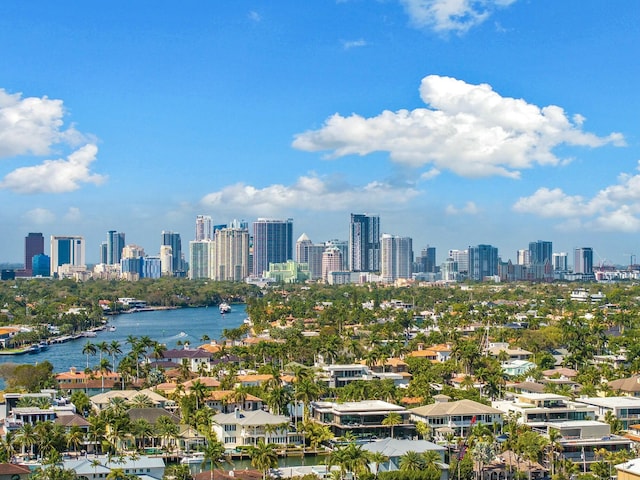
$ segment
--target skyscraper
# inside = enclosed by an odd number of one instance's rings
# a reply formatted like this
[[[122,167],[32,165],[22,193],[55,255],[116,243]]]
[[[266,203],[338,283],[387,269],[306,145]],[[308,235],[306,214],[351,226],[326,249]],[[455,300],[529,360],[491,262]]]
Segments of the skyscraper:
[[[437,271],[436,258],[436,248],[428,246],[422,249],[420,257],[418,257],[417,262],[420,268],[420,272],[429,273],[434,273]]]
[[[498,274],[498,249],[490,245],[484,245],[482,244],[474,247],[469,247],[469,278],[476,281],[483,281],[485,277],[494,276]]]
[[[171,248],[172,260],[171,271],[174,276],[182,276],[184,273],[184,269],[180,234],[172,231],[162,231],[162,239],[161,246],[170,246]],[[167,274],[165,268],[163,265],[163,274]]]
[[[342,267],[338,270],[347,272],[349,269],[349,241],[345,240],[332,239],[325,242],[324,245],[325,249],[334,247],[339,249],[341,251],[342,263]]]
[[[342,271],[343,267],[342,251],[336,246],[327,247],[323,253],[322,258],[322,279],[325,283],[329,283],[329,277],[332,272],[337,272]]]
[[[195,241],[189,242],[190,251],[189,264],[189,279],[207,279],[212,278],[212,262],[214,255],[213,251],[215,248],[214,242],[210,239],[205,240]]]
[[[33,266],[32,265],[33,257],[44,253],[44,238],[42,233],[29,233],[25,238],[25,265],[24,269],[25,269],[27,275],[32,275]]]
[[[304,232],[298,239],[296,243],[296,261],[299,263],[306,263],[308,266],[309,274],[311,280],[316,280],[322,277],[322,258],[325,250],[325,246],[320,244],[314,244]]]
[[[212,233],[212,217],[207,215],[199,215],[196,217],[195,230],[195,241],[211,240],[213,238]]]
[[[284,263],[289,260],[293,260],[293,219],[281,220],[259,218],[253,225],[253,275],[258,277],[262,276],[263,272],[269,270],[269,263]]]
[[[578,273],[582,274],[589,275],[593,274],[593,249],[590,247],[583,247],[579,248],[575,248],[574,253],[574,273]]]
[[[242,281],[249,276],[249,233],[247,229],[243,228],[224,228],[215,232],[214,242],[215,242],[213,265],[212,264],[213,279],[220,281],[230,281],[237,282]]]
[[[122,250],[125,245],[125,233],[114,231],[116,230],[110,230],[107,235],[106,256],[106,264],[112,265],[119,264],[122,257]]]
[[[383,234],[381,238],[381,272],[382,282],[391,283],[398,279],[404,279],[411,278],[413,258],[412,243],[412,239],[408,237],[395,236],[387,234]]]
[[[349,233],[349,267],[351,271],[372,272],[376,272],[380,270],[380,219],[378,215],[358,214],[351,214],[350,228]]]
[[[453,250],[449,250],[449,256],[457,265],[457,272],[462,275],[469,275],[469,249],[463,250],[451,249]]]
[[[64,265],[69,265],[75,267],[85,267],[85,241],[83,236],[58,236],[52,235],[50,238],[50,272],[52,276],[57,275],[60,267]]]
[[[552,254],[552,263],[554,271],[562,271],[564,272],[568,271],[568,256],[566,252],[556,253]]]
[[[553,250],[551,241],[547,241],[537,240],[539,241],[529,243],[529,262],[532,279],[536,280],[543,279],[551,279],[553,270],[552,265],[552,260]]]

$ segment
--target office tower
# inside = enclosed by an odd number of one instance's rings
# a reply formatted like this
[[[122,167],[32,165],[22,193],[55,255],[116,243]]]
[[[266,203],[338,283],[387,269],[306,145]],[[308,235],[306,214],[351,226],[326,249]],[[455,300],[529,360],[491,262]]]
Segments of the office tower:
[[[469,247],[469,278],[476,281],[483,281],[485,277],[495,276],[498,272],[498,252],[497,248],[490,245],[484,245],[483,244],[473,247]]]
[[[349,233],[349,267],[351,271],[376,272],[380,270],[380,221],[379,216],[375,215],[359,214],[351,214],[350,228]]]
[[[199,241],[210,240],[213,238],[212,233],[212,217],[207,215],[199,215],[196,217],[195,230],[195,241]]]
[[[593,274],[593,251],[591,247],[584,247],[580,248],[575,248],[574,253],[574,273],[578,273],[582,274],[589,275]]]
[[[32,261],[32,271],[31,275],[35,277],[46,277],[50,276],[50,257],[42,253],[33,256]]]
[[[469,250],[461,250],[453,249],[449,251],[449,256],[457,263],[458,273],[462,275],[469,275]]]
[[[322,277],[322,256],[326,246],[319,244],[314,244],[304,232],[298,239],[296,243],[296,261],[299,263],[304,263],[308,265],[309,274],[311,280],[316,280]]]
[[[164,276],[169,276],[173,275],[173,258],[172,247],[169,245],[162,245],[160,249],[160,256],[161,274]]]
[[[171,274],[175,276],[180,276],[181,273],[184,273],[184,269],[180,234],[172,231],[162,231],[162,239],[161,246],[170,246],[171,248],[172,261],[171,270]],[[163,274],[167,273],[166,272],[165,266],[163,264]]]
[[[108,249],[107,245],[107,241],[102,241],[99,248],[99,264],[107,264],[107,253]]]
[[[517,251],[517,264],[520,265],[529,265],[530,263],[530,251],[527,249],[521,249]]]
[[[539,241],[529,243],[529,254],[530,278],[534,280],[549,279],[552,277],[552,242],[537,240]]]
[[[249,276],[249,233],[247,229],[243,228],[224,228],[215,232],[214,242],[215,242],[214,256],[212,270],[213,275],[212,278],[219,281],[227,281],[238,282],[242,281]]]
[[[335,246],[331,246],[326,248],[322,256],[322,280],[326,283],[328,283],[331,272],[336,272],[343,271],[343,254],[340,248]]]
[[[64,265],[69,265],[75,267],[85,267],[85,244],[84,237],[80,236],[58,236],[52,235],[50,238],[50,272],[51,276],[57,275],[60,267]]]
[[[25,264],[24,268],[27,275],[32,275],[32,266],[33,256],[44,254],[44,238],[42,233],[29,233],[25,238]]]
[[[447,282],[458,281],[458,262],[453,259],[452,257],[448,257],[441,266],[441,277],[443,281]]]
[[[194,241],[190,241],[189,244],[190,249],[189,272],[189,279],[207,279],[212,278],[212,263],[214,244],[213,240],[207,239],[208,240]]]
[[[143,258],[142,271],[142,278],[151,278],[156,279],[162,277],[162,262],[160,256],[148,256]]]
[[[383,234],[381,238],[381,272],[382,282],[391,283],[398,279],[403,279],[411,278],[413,258],[412,243],[412,239],[408,237],[395,236],[387,234]]]
[[[434,273],[437,271],[436,260],[436,248],[428,246],[422,249],[421,254],[417,259],[417,264],[418,262],[420,272],[429,273]]]
[[[556,253],[552,254],[552,263],[554,271],[564,271],[564,272],[568,271],[568,256],[566,252]]]
[[[231,228],[245,230],[249,231],[249,224],[247,221],[243,220],[234,219],[228,224],[228,228]]]
[[[289,260],[293,260],[293,219],[282,220],[259,218],[253,225],[253,275],[260,278],[269,268],[269,263],[284,263]]]
[[[106,264],[112,265],[119,264],[122,257],[121,255],[122,249],[125,245],[125,233],[114,231],[116,230],[110,230],[107,235],[106,256]]]
[[[342,256],[342,266],[340,270],[345,272],[349,270],[349,242],[346,240],[331,239],[333,240],[326,241],[324,244],[325,249],[334,247],[340,249]]]
[[[146,256],[143,247],[134,244],[130,244],[124,246],[122,250],[122,259],[131,258],[138,258]]]

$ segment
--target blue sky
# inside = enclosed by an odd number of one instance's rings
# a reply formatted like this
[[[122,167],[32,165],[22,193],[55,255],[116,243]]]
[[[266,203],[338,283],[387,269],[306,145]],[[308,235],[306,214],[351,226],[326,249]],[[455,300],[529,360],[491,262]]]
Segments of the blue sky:
[[[85,235],[88,262],[98,261],[98,247],[110,229],[126,232],[127,243],[141,244],[150,255],[158,253],[161,230],[180,231],[184,245],[193,238],[195,215],[208,213],[216,223],[262,217],[293,218],[296,237],[304,232],[315,242],[347,237],[349,213],[378,213],[384,233],[413,237],[415,253],[428,244],[437,247],[440,262],[447,250],[486,242],[497,246],[503,259],[515,259],[516,250],[537,239],[554,241],[554,252],[592,245],[598,261],[627,264],[631,253],[639,254],[640,210],[638,58],[640,3],[632,0],[609,3],[598,0],[417,0],[109,2],[32,1],[6,0],[0,8],[0,212],[0,261],[21,261],[26,233]]]

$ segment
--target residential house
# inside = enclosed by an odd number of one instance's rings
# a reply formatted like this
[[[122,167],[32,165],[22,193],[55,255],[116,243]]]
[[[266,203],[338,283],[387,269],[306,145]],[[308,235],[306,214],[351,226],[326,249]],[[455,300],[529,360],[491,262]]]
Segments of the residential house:
[[[227,450],[245,446],[254,446],[261,440],[267,443],[272,443],[284,447],[289,444],[302,444],[303,438],[301,434],[290,429],[290,417],[281,415],[274,415],[268,412],[261,410],[246,411],[242,410],[236,410],[231,413],[218,413],[212,417],[214,431]]]
[[[627,430],[631,425],[640,424],[640,398],[624,396],[620,397],[580,397],[577,401],[584,404],[597,407],[596,418],[599,420],[605,421],[605,415],[609,412],[622,422],[622,429]]]
[[[120,457],[94,456],[86,456],[68,459],[63,460],[63,468],[74,471],[78,477],[90,480],[104,480],[112,471],[117,469],[121,470],[126,474],[133,475],[140,478],[155,479],[162,479],[164,474],[165,466],[164,460],[160,457],[154,457],[143,455],[133,457],[131,456]],[[96,465],[95,461],[99,461]]]
[[[446,464],[444,455],[445,447],[436,444],[425,440],[403,440],[392,438],[386,438],[365,444],[361,447],[366,451],[372,453],[380,453],[387,457],[388,461],[372,468],[372,473],[380,472],[400,470],[400,458],[408,452],[411,451],[421,454],[430,451],[436,451],[441,457],[440,467],[442,471],[441,480],[447,480],[449,477],[449,465]]]
[[[208,372],[210,368],[210,361],[213,354],[201,349],[176,349],[166,350],[162,352],[162,358],[163,364],[169,363],[178,366],[186,363],[188,366],[190,371],[195,373],[200,372],[203,370]]]
[[[76,391],[82,391],[91,396],[102,392],[105,390],[111,390],[116,386],[120,386],[122,382],[122,378],[120,374],[116,372],[105,372],[93,371],[87,374],[83,371],[79,371],[73,366],[69,371],[56,374],[55,378],[59,389],[70,394]]]
[[[617,480],[640,480],[640,458],[635,458],[622,464],[615,465]]]
[[[145,389],[143,390],[115,390],[95,395],[90,398],[93,408],[99,411],[101,411],[109,407],[113,398],[122,398],[128,401],[132,401],[133,398],[138,395],[146,395],[150,400],[154,408],[164,408],[170,410],[177,408],[175,402],[149,389]]]
[[[206,406],[220,413],[231,413],[237,410],[246,411],[253,411],[263,409],[263,400],[251,394],[247,394],[242,398],[238,398],[234,390],[215,390],[210,392],[204,400]]]
[[[329,426],[336,437],[343,437],[348,431],[357,438],[361,439],[384,438],[393,433],[392,437],[405,438],[410,438],[414,436],[416,426],[409,421],[409,411],[404,407],[379,400],[366,400],[358,402],[346,402],[342,403],[322,401],[310,402],[310,414],[313,419],[321,424]],[[396,425],[385,425],[385,419],[392,413],[399,415],[400,422]]]
[[[608,386],[615,392],[616,392],[620,395],[624,395],[634,397],[640,397],[640,375],[633,375],[635,376],[615,380],[608,382]]]
[[[31,471],[29,466],[10,463],[0,463],[0,480],[25,480],[29,479],[31,475]]]
[[[457,401],[447,401],[448,397],[441,395],[441,400],[435,403],[414,408],[409,410],[411,421],[416,423],[421,421],[430,426],[440,439],[444,439],[447,433],[453,433],[457,436],[462,437],[466,436],[474,425],[482,424],[490,426],[503,424],[503,411],[471,400],[465,399]]]

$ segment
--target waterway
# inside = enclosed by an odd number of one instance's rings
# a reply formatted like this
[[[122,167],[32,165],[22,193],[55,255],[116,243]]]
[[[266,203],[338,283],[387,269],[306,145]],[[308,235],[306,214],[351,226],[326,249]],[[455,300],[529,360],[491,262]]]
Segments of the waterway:
[[[109,316],[108,323],[116,328],[113,332],[108,329],[97,332],[97,336],[92,338],[81,338],[64,343],[50,345],[48,349],[36,354],[14,355],[0,355],[0,363],[12,362],[34,364],[47,360],[52,363],[56,372],[70,371],[71,366],[83,371],[86,366],[87,358],[82,352],[84,345],[89,341],[94,344],[105,341],[109,344],[114,341],[119,342],[122,353],[116,357],[116,361],[131,350],[126,340],[130,335],[137,337],[147,336],[154,340],[166,345],[168,349],[179,348],[187,341],[193,349],[206,342],[202,340],[206,335],[211,339],[220,339],[223,329],[238,328],[247,316],[245,304],[233,304],[231,312],[221,315],[217,307],[185,308],[169,310],[156,310]],[[99,355],[89,357],[89,366],[96,366],[99,362]]]

